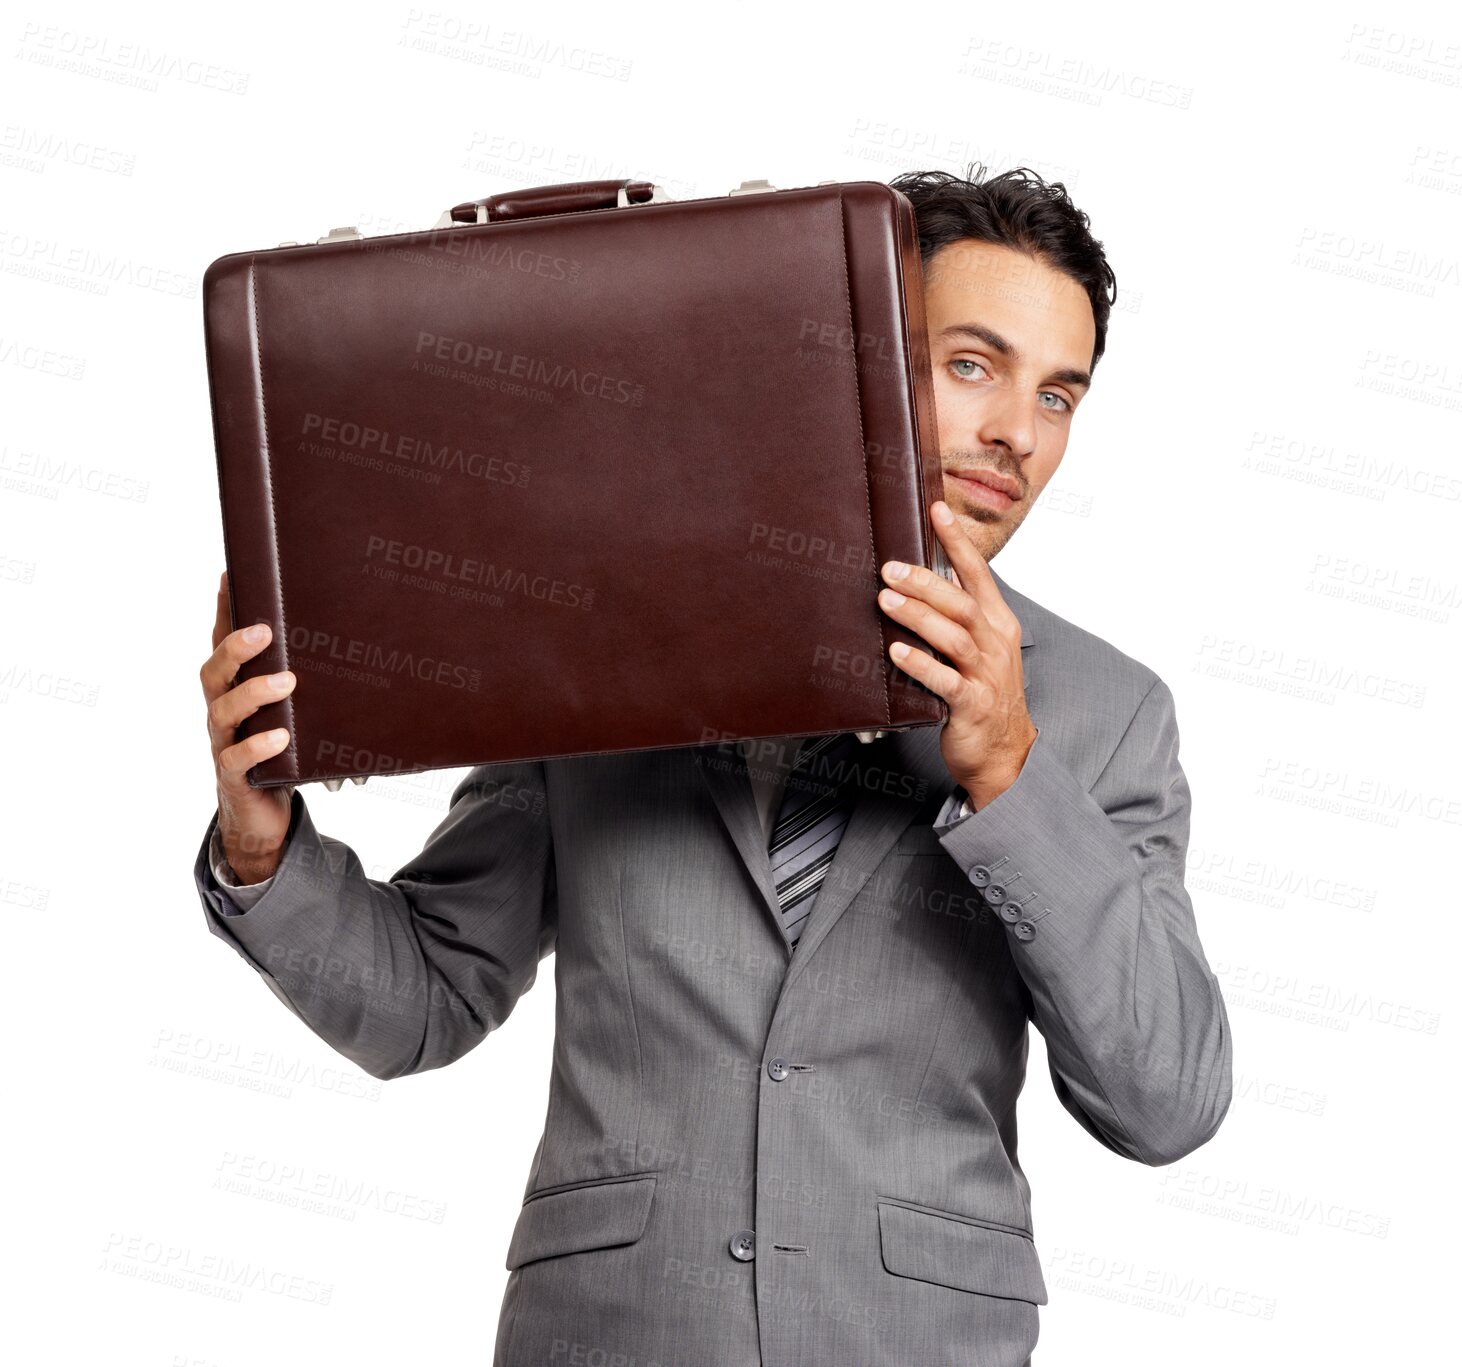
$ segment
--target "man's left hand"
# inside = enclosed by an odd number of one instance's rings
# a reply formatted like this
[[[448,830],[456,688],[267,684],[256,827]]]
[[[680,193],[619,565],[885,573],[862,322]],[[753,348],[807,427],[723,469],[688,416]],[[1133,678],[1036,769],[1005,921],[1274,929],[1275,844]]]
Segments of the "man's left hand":
[[[881,571],[886,586],[877,597],[884,612],[941,652],[953,665],[942,664],[926,651],[894,643],[889,653],[897,665],[947,701],[950,714],[941,732],[941,751],[945,764],[978,811],[1007,789],[1017,778],[1038,732],[1025,705],[1020,623],[999,592],[985,560],[942,500],[932,505],[933,523],[959,579],[958,586],[928,569],[887,561]]]

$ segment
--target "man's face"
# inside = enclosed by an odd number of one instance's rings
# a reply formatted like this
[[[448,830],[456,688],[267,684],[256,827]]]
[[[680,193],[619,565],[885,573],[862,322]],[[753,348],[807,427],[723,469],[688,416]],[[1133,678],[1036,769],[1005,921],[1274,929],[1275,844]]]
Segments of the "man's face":
[[[1088,389],[1096,327],[1087,293],[1075,280],[1028,255],[1003,246],[967,239],[939,248],[925,268],[925,294],[945,499],[987,562],[1008,542],[1057,468],[1065,452],[1074,411]],[[971,478],[976,474],[1009,487],[1013,498]]]

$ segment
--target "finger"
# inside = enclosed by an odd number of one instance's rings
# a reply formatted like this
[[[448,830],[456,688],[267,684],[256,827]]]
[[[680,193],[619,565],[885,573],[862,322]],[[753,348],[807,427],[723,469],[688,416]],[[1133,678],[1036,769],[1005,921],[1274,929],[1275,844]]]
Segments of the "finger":
[[[260,623],[226,633],[200,669],[200,678],[205,698],[209,703],[231,687],[240,666],[267,647],[272,637],[271,629],[267,624]],[[257,637],[251,637],[250,633],[258,631]]]
[[[291,670],[274,674],[257,676],[226,690],[207,705],[209,731],[216,754],[232,742],[239,725],[263,706],[289,696],[295,685],[296,677]]]
[[[902,562],[889,561],[882,568],[883,579],[895,590],[926,602],[949,618],[964,625],[979,648],[985,651],[994,651],[997,643],[997,633],[976,599],[965,588],[957,573],[955,582],[938,573],[920,566],[910,566],[902,578],[895,579],[890,571]],[[960,530],[961,536],[983,566],[984,560]]]
[[[960,622],[952,620],[917,598],[902,595],[898,591],[884,588],[878,594],[878,605],[892,618],[916,632],[965,672],[971,669],[981,653],[973,634]]]
[[[901,642],[890,645],[890,655],[896,665],[931,690],[946,700],[952,710],[963,696],[968,685],[959,671],[934,659],[929,653],[914,647],[904,647]],[[896,652],[905,648],[908,652],[900,658]]]
[[[1013,612],[1005,602],[993,578],[988,563],[942,499],[932,505],[932,521],[966,592],[973,600],[984,620],[1007,635],[1019,632],[1019,624]],[[983,637],[979,617],[971,626],[977,641]],[[947,523],[941,520],[940,511],[948,514],[951,520]]]
[[[247,773],[249,769],[285,749],[289,742],[289,731],[283,727],[259,733],[222,748],[217,754],[217,770],[219,783],[232,795],[248,788]]]
[[[952,583],[942,575],[924,567],[891,560],[884,563],[879,570],[886,585],[898,593],[919,599],[952,620],[969,625],[977,620],[977,605],[961,586]],[[901,577],[895,577],[893,570],[901,565],[905,571]]]

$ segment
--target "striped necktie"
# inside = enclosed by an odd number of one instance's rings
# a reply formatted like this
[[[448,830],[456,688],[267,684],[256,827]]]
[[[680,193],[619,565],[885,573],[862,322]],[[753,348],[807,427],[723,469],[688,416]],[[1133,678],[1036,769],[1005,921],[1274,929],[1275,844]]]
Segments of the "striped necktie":
[[[795,949],[858,798],[857,765],[863,747],[852,732],[811,737],[803,742],[787,778],[787,784],[769,842],[772,874],[789,941]]]

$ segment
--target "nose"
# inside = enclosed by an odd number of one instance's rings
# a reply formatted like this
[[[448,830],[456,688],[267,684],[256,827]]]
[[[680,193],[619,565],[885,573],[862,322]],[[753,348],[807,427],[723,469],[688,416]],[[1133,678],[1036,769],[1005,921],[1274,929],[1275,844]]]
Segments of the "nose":
[[[1024,458],[1033,452],[1036,442],[1036,394],[1015,386],[994,390],[980,412],[976,435],[982,447],[1003,446],[1017,457]]]

